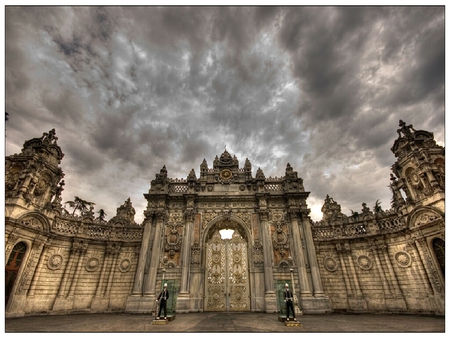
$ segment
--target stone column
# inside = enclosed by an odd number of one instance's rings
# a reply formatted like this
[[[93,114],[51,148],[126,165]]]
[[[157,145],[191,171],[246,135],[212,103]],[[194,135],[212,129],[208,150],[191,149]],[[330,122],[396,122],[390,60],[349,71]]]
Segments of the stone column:
[[[80,275],[79,272],[84,254],[89,246],[81,241],[77,241],[72,244],[69,257],[58,293],[52,308],[53,311],[66,311],[72,309],[74,304],[73,300],[74,290]],[[76,265],[76,270],[72,275],[72,267],[74,264],[74,260],[78,255],[78,259]],[[70,284],[69,289],[67,296],[66,295],[67,285]]]
[[[110,268],[108,281],[106,286],[105,295],[106,298],[109,298],[111,290],[114,277],[114,273],[116,268],[117,261],[120,251],[120,246],[115,244],[110,247],[112,259],[112,262]]]
[[[28,296],[32,298],[35,294],[36,284],[37,282],[40,278],[41,271],[40,267],[43,263],[42,262],[44,259],[44,254],[47,250],[49,246],[50,242],[49,243],[45,243],[41,241],[40,241],[33,243],[33,247],[39,252],[39,258],[38,262],[36,266],[35,272],[32,278],[29,290],[28,291]]]
[[[351,272],[352,280],[353,278],[354,289],[356,292],[356,296],[359,297],[363,297],[358,278],[354,264],[351,252],[350,250],[349,253],[347,256]]]
[[[139,255],[138,264],[136,270],[132,293],[133,296],[142,295],[143,291],[143,287],[145,267],[146,266],[147,254],[149,250],[150,242],[150,235],[152,226],[152,222],[153,214],[150,212],[145,212],[146,219],[145,220],[143,236]]]
[[[325,295],[322,283],[314,244],[309,218],[307,212],[302,212],[301,216],[303,232],[305,237],[307,250],[309,259],[309,264],[311,271],[313,287],[314,296],[324,297]]]
[[[76,253],[76,249],[72,246],[65,269],[64,273],[58,292],[58,297],[64,297],[65,295],[66,285],[68,281],[69,275],[71,271],[73,263],[73,257]]]
[[[187,210],[185,214],[186,220],[186,224],[183,238],[182,249],[182,272],[180,289],[180,293],[188,293],[189,289],[188,288],[189,275],[190,261],[190,241],[192,233],[193,223],[195,215],[193,210]]]
[[[379,247],[379,254],[384,258],[388,272],[388,276],[392,277],[388,281],[390,280],[391,293],[391,297],[387,303],[389,308],[395,310],[401,309],[402,310],[406,310],[407,306],[400,288],[397,277],[394,270],[387,250],[387,246],[384,244]]]
[[[388,275],[393,277],[389,280],[391,280],[391,289],[392,293],[398,296],[402,297],[401,289],[400,289],[397,277],[394,270],[392,266],[392,263],[390,259],[389,254],[387,250],[387,246],[383,245],[380,249],[381,249],[380,253],[384,259],[386,263],[386,266],[388,270]]]
[[[164,225],[165,215],[165,210],[158,210],[156,213],[156,229],[155,234],[152,251],[151,260],[149,271],[145,285],[144,295],[155,296],[157,271],[160,264],[160,255],[162,240],[161,238]]]
[[[190,268],[191,252],[191,240],[193,228],[193,222],[195,217],[195,213],[193,209],[188,209],[185,213],[185,220],[186,220],[182,245],[182,255],[181,259],[182,267],[180,291],[178,295],[176,307],[176,311],[179,313],[188,313],[190,308],[189,303],[190,298],[189,285]]]
[[[110,253],[108,247],[107,247],[105,251],[102,267],[102,269],[100,275],[99,280],[96,291],[95,298],[99,298],[103,296],[103,287],[104,283],[103,281],[105,277],[107,264],[109,260],[109,257]]]
[[[277,303],[275,290],[273,278],[273,250],[272,245],[270,239],[270,231],[268,221],[269,212],[267,208],[267,203],[265,195],[259,195],[259,207],[258,211],[260,219],[261,232],[262,236],[263,244],[264,270],[265,296],[265,305],[267,313],[277,313]]]
[[[348,304],[350,309],[357,312],[363,312],[367,311],[367,303],[363,297],[360,287],[359,282],[357,278],[355,269],[351,255],[351,249],[349,243],[343,242],[345,243],[337,243],[336,246],[339,256],[342,268],[347,289],[347,298]],[[348,263],[350,270],[350,274],[347,272],[344,256],[348,256]]]
[[[300,286],[300,296],[311,296],[311,289],[307,274],[306,265],[305,255],[302,246],[302,240],[299,227],[298,220],[298,211],[289,211],[289,216],[291,221],[292,235],[292,241],[294,248],[295,253],[294,258],[296,264],[298,268],[298,274]]]
[[[349,279],[347,270],[345,262],[343,258],[343,253],[340,249],[340,246],[338,246],[338,251],[337,249],[339,260],[341,265],[342,273],[344,279],[344,283],[345,283],[347,298],[349,295],[353,295],[353,290],[352,285]]]
[[[88,245],[81,241],[77,243],[75,243],[75,247],[78,254],[78,261],[76,269],[72,279],[72,282],[70,287],[68,296],[66,297],[73,297],[74,295],[75,287],[78,283],[79,278],[80,274],[79,270],[80,271],[84,256],[86,252]]]
[[[385,295],[390,295],[390,291],[389,286],[386,279],[385,274],[382,267],[378,254],[377,248],[374,243],[371,248],[375,259],[375,263],[377,268],[378,274],[382,283],[382,285],[384,292]]]

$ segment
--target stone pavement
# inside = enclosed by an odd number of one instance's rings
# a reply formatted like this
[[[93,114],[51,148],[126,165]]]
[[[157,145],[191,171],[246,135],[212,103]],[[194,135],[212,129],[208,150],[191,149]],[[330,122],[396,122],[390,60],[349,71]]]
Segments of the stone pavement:
[[[372,333],[377,332],[398,332],[445,333],[445,318],[441,316],[382,314],[344,314],[308,315],[298,316],[297,320],[303,325],[296,327],[288,327],[278,320],[277,314],[257,313],[227,313],[206,312],[202,313],[195,313],[177,314],[173,320],[164,325],[152,325],[153,316],[142,314],[126,314],[125,313],[53,315],[31,316],[5,319],[5,333],[46,332],[84,332],[101,333],[120,332],[141,333],[148,332],[173,333],[196,332],[200,333],[211,332],[222,332],[226,333],[239,332],[281,332],[302,333],[323,332],[321,333],[346,332]]]

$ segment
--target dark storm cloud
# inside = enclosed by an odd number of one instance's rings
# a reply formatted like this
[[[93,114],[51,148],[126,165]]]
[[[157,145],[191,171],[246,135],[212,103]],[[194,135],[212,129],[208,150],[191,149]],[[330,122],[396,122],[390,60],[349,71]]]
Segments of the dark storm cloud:
[[[136,210],[137,221],[141,221],[146,202],[143,197],[156,173],[165,165],[171,178],[186,178],[192,168],[198,176],[200,163],[205,159],[211,168],[216,155],[220,156],[225,148],[243,165],[246,157],[251,161],[254,175],[259,166],[267,176],[283,176],[288,161],[304,180],[305,188],[311,192],[309,202],[314,220],[321,219],[320,208],[327,193],[341,204],[345,213],[350,209],[359,210],[362,202],[370,204],[381,198],[383,208],[389,209],[389,167],[395,160],[389,149],[397,136],[398,120],[402,119],[416,128],[434,132],[438,142],[444,143],[444,7],[106,7],[87,7],[6,7],[6,108],[12,117],[8,123],[7,154],[20,151],[23,140],[41,136],[43,132],[55,128],[65,157],[61,165],[66,174],[65,201],[77,196],[94,202],[112,218],[117,207],[130,197]]]

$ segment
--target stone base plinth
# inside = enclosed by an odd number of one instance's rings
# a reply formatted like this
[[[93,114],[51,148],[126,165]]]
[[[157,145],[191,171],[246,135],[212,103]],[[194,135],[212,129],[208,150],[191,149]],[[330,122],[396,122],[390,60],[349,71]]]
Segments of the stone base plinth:
[[[168,324],[168,320],[166,319],[158,319],[160,320],[154,319],[156,320],[153,320],[151,324],[154,325],[164,325]]]
[[[293,326],[300,327],[303,325],[299,322],[295,321],[286,321],[285,324],[285,326],[290,326],[288,327]]]
[[[180,292],[177,297],[176,310],[177,313],[189,313],[190,311],[190,294],[187,292]]]
[[[265,297],[265,307],[266,313],[275,313],[278,311],[277,308],[277,301],[276,297],[275,292],[266,292]]]

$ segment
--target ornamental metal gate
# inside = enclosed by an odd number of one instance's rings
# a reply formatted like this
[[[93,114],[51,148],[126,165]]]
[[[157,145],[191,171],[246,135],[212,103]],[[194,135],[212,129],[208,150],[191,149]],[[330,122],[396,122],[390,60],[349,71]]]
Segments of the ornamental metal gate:
[[[236,230],[230,239],[222,239],[218,230],[216,230],[212,237],[206,244],[206,274],[205,289],[206,287],[205,311],[250,311],[249,284],[247,266],[247,243]]]

